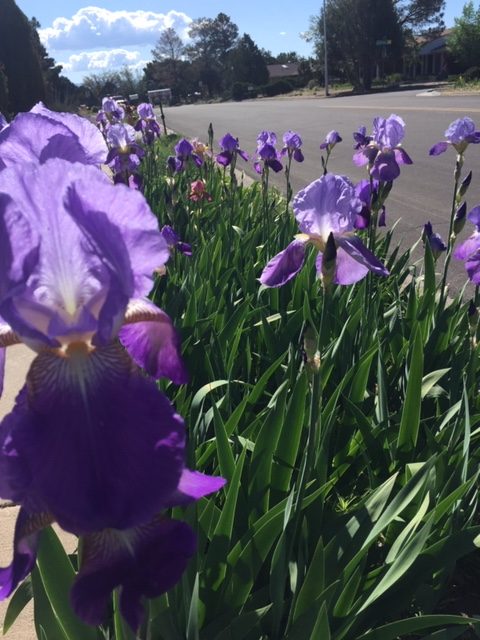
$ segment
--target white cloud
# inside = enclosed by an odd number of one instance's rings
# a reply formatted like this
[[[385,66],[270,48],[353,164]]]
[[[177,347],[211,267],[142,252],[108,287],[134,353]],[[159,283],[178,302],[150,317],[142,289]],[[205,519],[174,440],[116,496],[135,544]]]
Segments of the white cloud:
[[[140,52],[136,51],[130,51],[123,49],[112,49],[107,51],[84,52],[70,55],[68,61],[60,63],[66,72],[86,72],[99,73],[111,69],[122,68],[126,66],[132,69],[138,69],[142,68],[146,65],[147,61],[140,58]]]
[[[109,47],[119,47],[133,45],[153,45],[159,37],[161,31],[170,27],[174,27],[182,38],[188,37],[188,28],[192,20],[187,14],[172,10],[165,14],[142,10],[132,11],[121,10],[113,11],[93,6],[89,6],[81,9],[70,18],[60,17],[54,20],[52,26],[39,30],[40,38],[48,50],[85,50]]]
[[[287,32],[283,31],[278,34],[281,36],[286,36],[287,34]]]

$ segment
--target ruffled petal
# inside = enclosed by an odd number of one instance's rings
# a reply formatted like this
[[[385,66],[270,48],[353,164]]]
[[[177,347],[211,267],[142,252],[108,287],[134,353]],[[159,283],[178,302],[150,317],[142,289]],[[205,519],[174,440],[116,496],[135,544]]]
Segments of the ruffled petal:
[[[130,303],[126,315],[126,324],[120,329],[119,336],[121,342],[135,362],[149,374],[156,379],[164,377],[168,378],[177,384],[185,384],[188,380],[188,373],[181,357],[181,345],[179,336],[167,314],[147,300],[135,300]]]
[[[45,527],[52,523],[53,519],[47,514],[37,514],[29,515],[24,509],[20,509],[15,525],[13,559],[12,562],[8,567],[0,568],[0,601],[10,596],[17,586],[32,570],[35,564],[40,531]]]
[[[465,241],[459,245],[454,249],[453,256],[457,259],[461,260],[465,260],[474,253],[480,249],[480,232],[475,232]]]
[[[187,524],[162,517],[157,517],[148,524],[127,531],[116,531],[112,530],[90,534],[84,537],[82,568],[75,580],[71,593],[72,605],[78,616],[90,625],[98,625],[103,621],[111,591],[120,586],[120,606],[122,614],[135,632],[142,622],[143,608],[141,601],[143,597],[154,598],[167,591],[177,583],[186,567],[188,561],[196,549],[196,540],[193,532]]]
[[[129,528],[147,521],[166,504],[177,489],[184,467],[184,422],[163,394],[158,391],[155,383],[142,376],[119,343],[89,351],[83,343],[76,343],[63,355],[46,350],[35,358],[28,373],[26,386],[17,399],[14,409],[3,421],[0,427],[0,459],[3,496],[20,503],[30,512],[46,511],[52,514],[63,528],[77,534],[109,528]]]
[[[283,285],[296,276],[303,266],[305,261],[305,242],[295,240],[287,246],[287,248],[271,259],[265,267],[259,279],[262,284],[269,287],[278,287]]]

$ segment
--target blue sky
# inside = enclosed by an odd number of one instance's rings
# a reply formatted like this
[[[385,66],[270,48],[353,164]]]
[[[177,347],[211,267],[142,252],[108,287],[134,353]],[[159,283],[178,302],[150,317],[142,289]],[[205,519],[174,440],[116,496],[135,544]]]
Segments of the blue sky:
[[[240,34],[248,33],[259,46],[270,50],[275,54],[284,51],[294,51],[307,56],[312,53],[312,46],[299,35],[308,29],[310,16],[318,13],[322,0],[269,0],[207,0],[201,4],[194,0],[90,0],[49,0],[42,2],[35,0],[16,0],[17,4],[30,19],[34,15],[42,25],[41,37],[50,55],[64,65],[64,73],[74,81],[79,83],[86,74],[99,73],[109,68],[117,68],[127,65],[141,70],[150,57],[150,53],[162,29],[171,26],[186,37],[191,20],[200,17],[214,17],[221,11],[227,14],[239,26]],[[460,15],[466,0],[447,0],[447,9],[445,19],[447,26],[453,25],[454,17]]]

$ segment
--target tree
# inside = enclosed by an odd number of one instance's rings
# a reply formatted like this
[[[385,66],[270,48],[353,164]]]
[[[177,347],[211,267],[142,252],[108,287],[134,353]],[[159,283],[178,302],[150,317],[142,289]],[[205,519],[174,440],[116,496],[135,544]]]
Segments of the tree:
[[[177,33],[174,28],[167,28],[161,34],[154,49],[152,50],[153,60],[151,64],[162,63],[157,67],[156,76],[160,75],[159,71],[161,70],[162,80],[161,84],[164,88],[171,87],[173,94],[178,95],[181,91],[180,69],[184,66],[181,64],[185,49],[184,43]],[[151,69],[150,76],[153,77],[151,72],[155,69]]]
[[[400,59],[402,44],[402,32],[394,5],[394,0],[330,0],[326,6],[327,20],[327,43],[330,70],[335,75],[345,78],[354,85],[369,90],[375,69],[381,69],[384,73],[394,71]],[[314,43],[318,59],[323,60],[324,50],[323,9],[320,15],[312,18],[310,36]]]
[[[404,28],[415,31],[424,30],[428,27],[443,28],[443,14],[445,6],[445,0],[394,0],[393,4],[399,20],[400,25]]]
[[[250,83],[256,85],[260,85],[265,84],[268,80],[268,70],[262,53],[252,39],[248,34],[244,34],[238,42],[236,46],[230,51],[229,57],[231,77],[232,81]]]
[[[223,13],[219,13],[215,19],[207,18],[200,18],[193,21],[189,31],[189,35],[193,42],[190,46],[186,47],[186,53],[192,63],[196,63],[199,73],[199,80],[206,88],[210,95],[221,90],[226,85],[228,77],[228,54],[235,47],[238,36],[238,26],[231,21],[230,17]]]
[[[38,100],[45,100],[46,95],[44,81],[39,58],[37,54],[32,27],[26,16],[17,6],[13,0],[0,0],[0,64],[8,82],[8,110],[13,113],[20,111],[28,111]]]
[[[460,69],[463,70],[473,66],[480,66],[480,5],[475,11],[473,1],[469,1],[463,8],[462,14],[459,18],[455,18],[455,25],[452,33],[448,39],[448,47]]]

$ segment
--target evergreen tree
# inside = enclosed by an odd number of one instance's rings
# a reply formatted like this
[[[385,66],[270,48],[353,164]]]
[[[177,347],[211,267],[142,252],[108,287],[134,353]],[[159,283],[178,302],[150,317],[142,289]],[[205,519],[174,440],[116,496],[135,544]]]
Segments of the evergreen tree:
[[[40,63],[35,46],[34,38],[31,24],[25,15],[17,6],[13,0],[0,0],[0,63],[8,82],[8,111],[15,113],[28,110],[39,100],[45,100],[46,95],[45,86]]]
[[[268,70],[263,56],[260,50],[248,34],[244,34],[235,47],[230,52],[229,57],[231,76],[231,81],[250,83],[256,85],[260,85],[265,84],[268,80]]]

